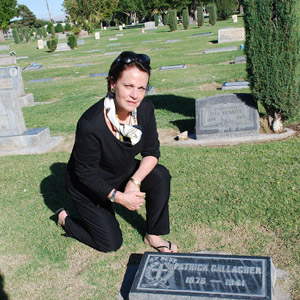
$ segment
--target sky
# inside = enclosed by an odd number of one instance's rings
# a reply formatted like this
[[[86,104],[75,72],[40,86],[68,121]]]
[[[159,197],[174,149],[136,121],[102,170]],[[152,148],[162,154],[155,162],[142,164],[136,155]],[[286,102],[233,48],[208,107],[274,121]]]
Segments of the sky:
[[[47,7],[46,0],[17,0],[17,3],[20,4],[26,5],[35,15],[38,19],[45,19],[49,20],[49,15]],[[51,18],[55,20],[56,20],[57,17],[61,17],[64,16],[64,12],[61,10],[63,9],[62,4],[64,0],[48,0],[49,9],[50,9]]]

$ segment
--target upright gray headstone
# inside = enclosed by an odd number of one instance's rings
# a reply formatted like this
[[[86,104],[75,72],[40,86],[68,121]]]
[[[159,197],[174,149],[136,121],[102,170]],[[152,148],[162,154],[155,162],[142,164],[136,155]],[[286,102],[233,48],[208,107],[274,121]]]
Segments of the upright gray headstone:
[[[7,91],[14,90],[17,94],[18,102],[21,107],[33,105],[34,103],[34,99],[33,94],[25,94],[24,85],[20,68],[15,66],[11,67],[0,67],[0,91],[6,90]]]
[[[61,142],[62,138],[60,137],[50,138],[50,133],[49,128],[40,128],[27,130],[21,108],[18,102],[17,92],[12,90],[2,90],[0,93],[0,156],[6,155],[25,154],[43,153],[48,151]]]
[[[154,253],[146,252],[143,256],[129,294],[129,300],[273,300],[274,294],[275,270],[270,257],[260,257],[224,255],[200,254],[190,254]]]
[[[254,100],[251,94],[237,93],[239,94],[224,94],[196,100],[196,140],[207,139],[213,139],[225,137],[237,137],[241,136],[258,135],[260,126],[257,108],[257,104]]]
[[[144,25],[144,29],[147,30],[155,30],[157,29],[155,25],[155,22],[151,21],[149,22],[145,22]]]
[[[57,45],[56,52],[65,51],[66,51],[70,50],[70,46],[66,43],[58,43]]]

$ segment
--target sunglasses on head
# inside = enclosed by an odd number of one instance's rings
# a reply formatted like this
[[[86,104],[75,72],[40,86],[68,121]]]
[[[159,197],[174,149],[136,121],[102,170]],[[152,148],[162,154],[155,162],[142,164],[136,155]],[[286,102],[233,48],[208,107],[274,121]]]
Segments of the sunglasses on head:
[[[137,62],[140,63],[146,67],[149,67],[150,63],[150,58],[148,55],[144,54],[137,54],[133,52],[125,52],[121,54],[120,55],[116,60],[115,63],[122,63],[129,64],[133,62]]]

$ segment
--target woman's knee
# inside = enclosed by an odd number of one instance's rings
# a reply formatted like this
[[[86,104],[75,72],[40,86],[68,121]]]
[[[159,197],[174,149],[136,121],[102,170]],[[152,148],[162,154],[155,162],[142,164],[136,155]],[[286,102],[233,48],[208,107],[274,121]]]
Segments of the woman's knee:
[[[154,180],[158,182],[160,182],[164,181],[169,182],[171,180],[171,176],[168,169],[162,165],[159,164],[155,166],[155,167],[149,175],[149,176],[151,179],[151,181]]]
[[[94,240],[95,245],[95,249],[102,252],[113,252],[118,250],[122,245],[123,241],[122,234],[118,235],[111,236],[109,239],[103,240],[105,239],[98,240]]]

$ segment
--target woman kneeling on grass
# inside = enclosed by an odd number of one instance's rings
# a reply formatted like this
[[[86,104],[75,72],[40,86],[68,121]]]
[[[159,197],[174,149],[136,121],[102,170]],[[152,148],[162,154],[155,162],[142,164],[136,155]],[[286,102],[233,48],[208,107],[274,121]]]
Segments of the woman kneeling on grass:
[[[132,211],[137,210],[146,202],[146,219],[147,232],[144,238],[146,244],[162,252],[178,252],[176,245],[162,239],[160,235],[169,234],[169,222],[168,203],[170,192],[170,181],[171,177],[167,169],[158,163],[160,151],[153,104],[147,99],[143,100],[150,76],[150,59],[147,55],[130,52],[123,52],[111,65],[108,77],[108,95],[95,104],[86,111],[78,121],[75,142],[67,168],[66,185],[81,218],[80,223],[71,218],[63,207],[56,212],[58,226],[63,226],[68,236],[72,237],[102,252],[116,251],[122,246],[122,234],[112,206],[112,201],[121,205]],[[140,161],[134,158],[139,154],[143,157]]]

